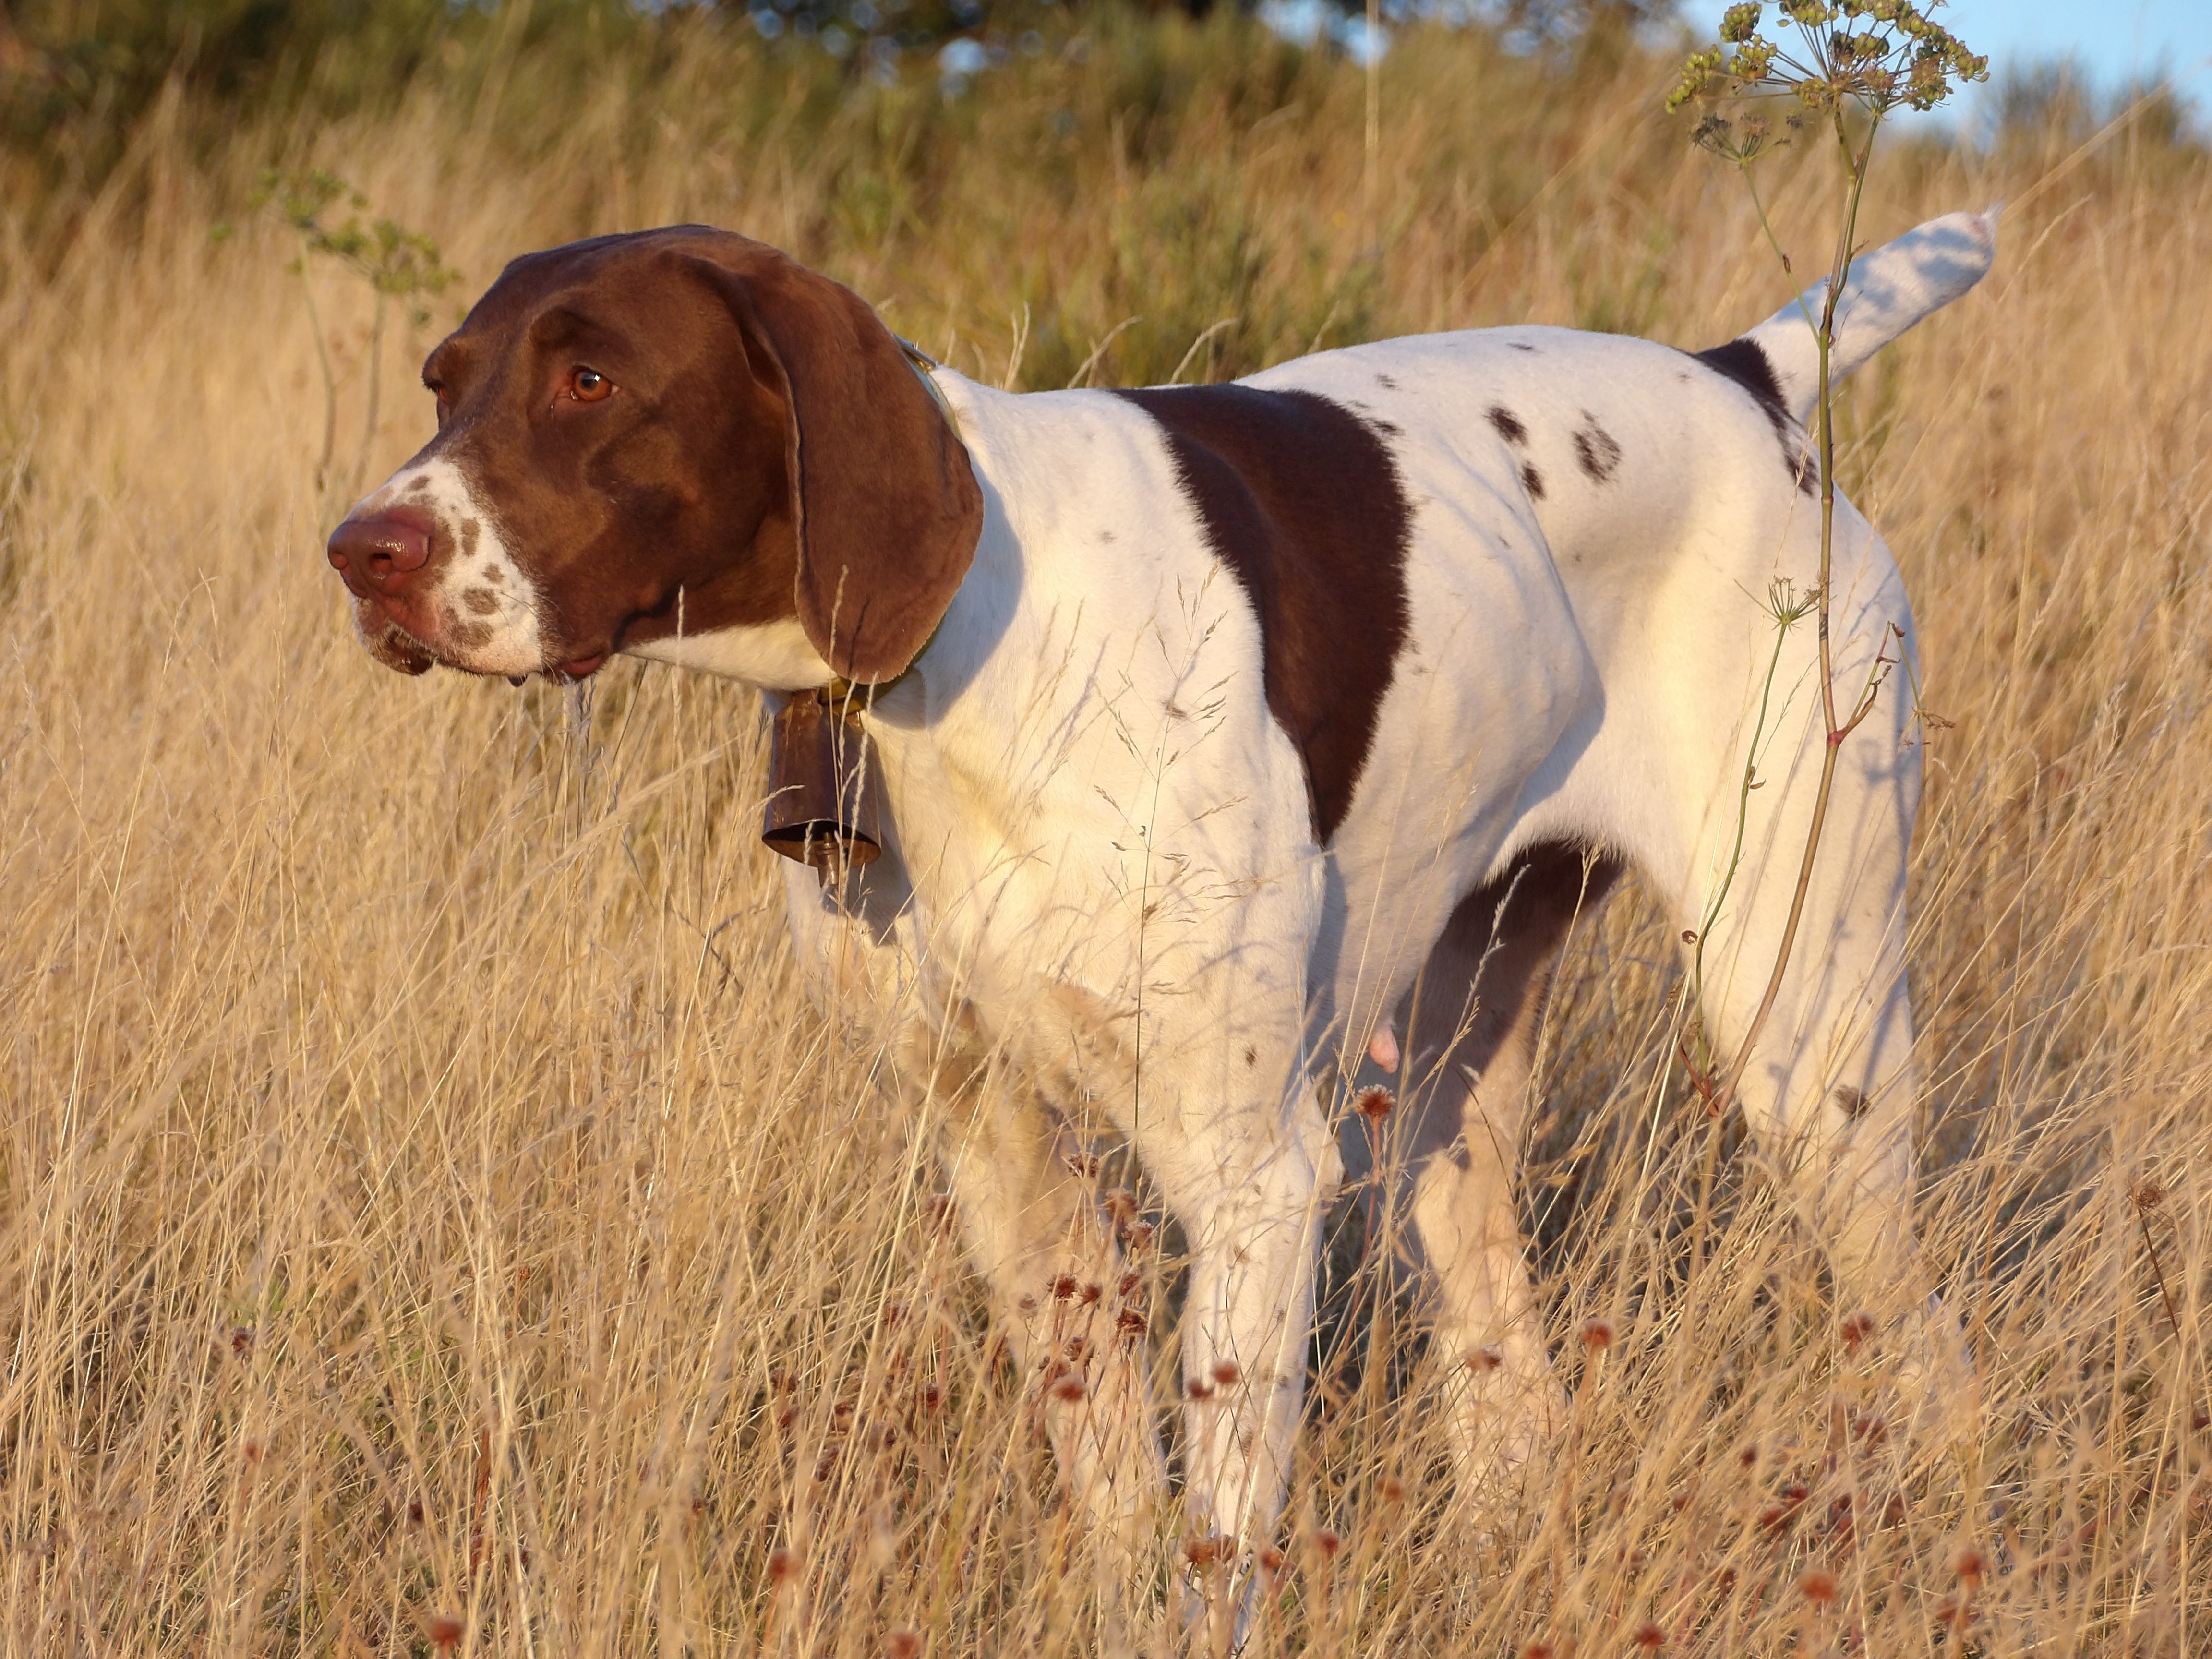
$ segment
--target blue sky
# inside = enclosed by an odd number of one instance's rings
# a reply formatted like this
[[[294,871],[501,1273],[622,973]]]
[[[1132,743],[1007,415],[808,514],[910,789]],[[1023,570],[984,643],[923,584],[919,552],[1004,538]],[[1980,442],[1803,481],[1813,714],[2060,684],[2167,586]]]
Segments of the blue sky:
[[[1974,50],[1990,55],[1993,76],[2011,65],[2026,65],[2071,54],[2082,64],[2100,92],[2107,92],[2124,82],[2162,70],[2175,74],[2177,88],[2194,101],[2200,128],[2212,124],[2212,0],[1954,0],[1936,15]],[[1686,20],[1710,39],[1727,6],[1727,0],[1685,0],[1680,11]],[[1971,91],[1960,107],[1971,121],[1973,94]]]

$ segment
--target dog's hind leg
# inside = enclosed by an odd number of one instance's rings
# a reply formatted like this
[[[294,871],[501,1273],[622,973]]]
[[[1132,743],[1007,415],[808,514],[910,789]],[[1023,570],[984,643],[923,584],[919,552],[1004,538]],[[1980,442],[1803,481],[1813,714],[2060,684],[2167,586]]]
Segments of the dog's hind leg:
[[[1695,850],[1676,869],[1644,866],[1688,935],[1707,1036],[1721,1077],[1741,1060],[1736,1097],[1765,1158],[1784,1177],[1798,1218],[1826,1249],[1841,1317],[1867,1314],[1895,1334],[1888,1352],[1900,1384],[1952,1410],[1968,1395],[1954,1324],[1938,1305],[1914,1234],[1912,1123],[1917,1100],[1905,959],[1907,860],[1919,791],[1919,753],[1911,724],[1911,619],[1893,561],[1861,519],[1839,503],[1834,627],[1837,720],[1845,722],[1870,684],[1879,685],[1866,720],[1833,742],[1834,776],[1810,867],[1804,864],[1829,741],[1808,620],[1786,638],[1773,716],[1751,756],[1741,748],[1754,723],[1746,720],[1729,748],[1711,753],[1711,776],[1753,780],[1740,822],[1734,787],[1700,830],[1683,824],[1680,844]],[[1805,560],[1816,530],[1809,521],[1792,527]],[[1797,926],[1780,976],[1776,976],[1794,908]],[[1729,848],[1740,834],[1742,856],[1731,878]],[[1905,664],[1887,679],[1876,655]]]
[[[1511,1477],[1558,1425],[1562,1403],[1526,1261],[1513,1189],[1537,1035],[1557,957],[1571,927],[1592,918],[1621,872],[1619,860],[1561,842],[1536,847],[1459,904],[1431,952],[1411,999],[1399,1133],[1412,1179],[1415,1244],[1432,1304],[1436,1344],[1454,1368],[1448,1392],[1462,1490],[1480,1492]]]

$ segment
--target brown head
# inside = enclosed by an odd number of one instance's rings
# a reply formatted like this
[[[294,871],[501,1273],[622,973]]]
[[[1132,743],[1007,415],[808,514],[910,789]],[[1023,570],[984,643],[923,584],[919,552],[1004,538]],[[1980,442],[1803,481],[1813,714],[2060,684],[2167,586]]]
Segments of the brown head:
[[[674,635],[795,625],[815,655],[847,678],[875,683],[898,674],[927,641],[966,572],[981,523],[981,497],[964,448],[891,336],[856,295],[763,245],[704,227],[679,227],[586,240],[516,259],[424,364],[423,380],[437,397],[438,434],[332,532],[328,556],[346,582],[368,648],[388,666],[416,674],[437,662],[477,673],[587,675],[610,654]]]

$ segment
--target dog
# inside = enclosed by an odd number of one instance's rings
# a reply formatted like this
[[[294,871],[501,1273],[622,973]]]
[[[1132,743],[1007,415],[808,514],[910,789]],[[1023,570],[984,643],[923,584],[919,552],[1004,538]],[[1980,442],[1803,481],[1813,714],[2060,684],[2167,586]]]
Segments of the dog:
[[[1322,1207],[1369,1154],[1346,1103],[1359,1084],[1395,1086],[1411,1209],[1464,1480],[1494,1478],[1538,1448],[1560,1412],[1511,1192],[1536,1034],[1562,939],[1632,868],[1682,929],[1716,1052],[1752,1042],[1736,1095],[1832,1265],[1843,1305],[1897,1309],[1900,1363],[1928,1385],[1956,1340],[1919,1267],[1911,1230],[1913,1061],[1904,957],[1905,860],[1921,781],[1911,726],[1912,618],[1893,555],[1847,501],[1835,504],[1831,622],[1838,714],[1823,714],[1813,623],[1784,625],[1819,588],[1821,512],[1810,439],[1821,288],[1711,351],[1533,325],[1392,339],[1304,356],[1232,384],[1009,394],[927,363],[847,289],[740,235],[687,227],[597,238],[515,259],[424,365],[439,430],[329,538],[366,648],[391,668],[582,680],[617,653],[749,682],[779,711],[830,686],[866,749],[881,856],[829,872],[785,865],[792,940],[826,997],[865,995],[900,1024],[908,1090],[966,1100],[944,1153],[962,1227],[1025,1365],[1041,1372],[1060,1467],[1096,1522],[1139,1548],[1163,1479],[1139,1370],[1118,1344],[1146,1324],[1085,1150],[1102,1131],[1124,1138],[1189,1243],[1182,1346],[1188,1522],[1215,1559],[1251,1559],[1279,1523],[1302,1395]],[[1858,259],[1838,304],[1835,379],[1976,283],[1993,258],[1994,217],[1953,214]],[[1843,741],[1794,948],[1762,1022],[1832,728],[1871,687],[1871,714]]]

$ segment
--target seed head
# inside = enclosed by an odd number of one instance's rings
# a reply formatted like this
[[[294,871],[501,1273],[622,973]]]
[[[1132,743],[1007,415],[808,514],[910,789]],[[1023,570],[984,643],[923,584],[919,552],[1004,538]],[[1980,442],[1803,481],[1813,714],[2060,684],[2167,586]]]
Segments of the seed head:
[[[890,1631],[885,1638],[884,1652],[888,1659],[915,1659],[923,1648],[921,1639],[915,1632],[902,1627]]]
[[[1144,1313],[1133,1308],[1125,1308],[1117,1315],[1115,1322],[1117,1330],[1125,1336],[1133,1337],[1143,1335],[1148,1328],[1148,1320]]]
[[[2136,1186],[2131,1195],[2134,1205],[2139,1211],[2147,1212],[2159,1208],[2164,1203],[2165,1194],[2162,1186],[2156,1180],[2146,1178]]]
[[[1135,1218],[1138,1209],[1134,1195],[1129,1189],[1118,1188],[1107,1194],[1104,1202],[1109,1215],[1117,1224],[1125,1224]]]
[[[428,1632],[434,1646],[440,1650],[450,1649],[459,1643],[464,1632],[464,1626],[459,1620],[450,1615],[436,1615],[428,1621]]]
[[[1655,1650],[1664,1644],[1665,1634],[1661,1626],[1655,1622],[1646,1621],[1638,1627],[1634,1635],[1634,1642],[1638,1647],[1649,1650]]]
[[[1271,1587],[1279,1579],[1285,1563],[1285,1557],[1279,1549],[1271,1547],[1261,1551],[1257,1558],[1260,1569]]]
[[[1856,1312],[1844,1317],[1839,1328],[1848,1352],[1856,1354],[1861,1345],[1875,1334],[1876,1325],[1872,1316],[1865,1312]]]
[[[1955,1575],[1970,1588],[1979,1584],[1986,1569],[1986,1559],[1978,1547],[1970,1544],[1962,1547],[1954,1557],[1953,1565]]]
[[[1208,1383],[1200,1379],[1192,1379],[1186,1384],[1188,1398],[1195,1402],[1206,1402],[1213,1397],[1213,1388]]]
[[[1614,1336],[1613,1328],[1609,1322],[1601,1319],[1589,1321],[1582,1328],[1580,1338],[1585,1348],[1594,1354],[1603,1352],[1612,1345]]]
[[[1221,1387],[1233,1386],[1239,1379],[1241,1374],[1239,1367],[1235,1362],[1224,1359],[1216,1361],[1211,1369],[1211,1375],[1215,1383]]]
[[[1316,1528],[1310,1536],[1310,1544],[1325,1563],[1333,1559],[1340,1551],[1342,1540],[1338,1534],[1328,1528]]]
[[[1402,1480],[1395,1474],[1385,1474],[1379,1482],[1378,1488],[1379,1494],[1385,1504],[1395,1506],[1403,1504],[1406,1495],[1406,1491]]]
[[[1522,1650],[1521,1659],[1553,1659],[1554,1650],[1549,1642],[1540,1639],[1527,1644]]]
[[[1084,1399],[1087,1390],[1084,1377],[1079,1373],[1070,1372],[1062,1376],[1051,1384],[1050,1392],[1054,1398],[1069,1403],[1076,1402]]]
[[[1798,1581],[1798,1587],[1808,1600],[1816,1607],[1824,1608],[1832,1603],[1837,1595],[1838,1585],[1834,1574],[1825,1570],[1814,1569],[1804,1573]]]
[[[1054,1279],[1051,1288],[1054,1300],[1066,1301],[1073,1299],[1078,1293],[1079,1281],[1072,1275],[1062,1274]]]
[[[766,1563],[767,1574],[772,1586],[779,1589],[796,1573],[799,1563],[796,1554],[789,1548],[779,1547],[769,1553]]]
[[[1354,1099],[1354,1111],[1376,1124],[1391,1111],[1395,1103],[1394,1097],[1389,1090],[1377,1085],[1363,1090]]]
[[[1185,1538],[1182,1546],[1183,1554],[1192,1565],[1201,1568],[1215,1565],[1223,1556],[1224,1540],[1217,1535],[1194,1534]]]

